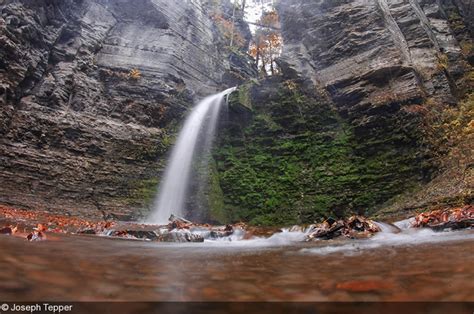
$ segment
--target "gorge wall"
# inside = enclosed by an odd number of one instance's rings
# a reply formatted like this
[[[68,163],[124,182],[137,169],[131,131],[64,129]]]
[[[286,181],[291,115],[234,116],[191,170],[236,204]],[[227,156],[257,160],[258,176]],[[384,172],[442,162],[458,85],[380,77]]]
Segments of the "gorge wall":
[[[251,67],[242,59],[236,68],[225,47],[225,40],[212,17],[214,7],[205,1],[125,0],[74,1],[70,0],[7,0],[0,3],[0,102],[0,203],[29,208],[68,212],[79,215],[106,216],[114,212],[122,218],[129,216],[138,217],[154,195],[167,153],[183,115],[195,100],[221,89],[241,71],[252,72]],[[241,32],[249,36],[248,27],[243,23],[237,24]],[[221,11],[231,10],[229,3],[224,1]]]
[[[215,181],[220,183],[221,207],[226,208],[219,216],[232,220],[245,219],[257,224],[307,223],[329,216],[340,216],[355,213],[372,215],[406,192],[413,198],[416,190],[426,190],[439,174],[443,153],[430,137],[430,119],[441,120],[445,111],[456,110],[462,105],[465,119],[473,118],[473,81],[472,8],[469,1],[380,0],[306,1],[290,0],[279,2],[278,7],[284,44],[280,65],[284,75],[242,88],[240,98],[233,101],[251,107],[252,114],[235,108],[221,138],[215,155],[217,168]],[[458,121],[471,131],[462,137],[467,144],[458,163],[451,163],[450,168],[459,170],[440,183],[433,195],[422,195],[417,203],[394,208],[403,217],[403,210],[449,202],[472,202],[472,191],[474,187],[472,145],[472,121]]]
[[[168,153],[184,115],[195,101],[218,90],[244,83],[223,115],[207,188],[207,204],[200,204],[204,219],[219,222],[242,220],[264,225],[306,223],[330,216],[341,216],[356,213],[372,215],[403,194],[417,189],[432,191],[426,187],[437,181],[436,194],[420,196],[420,202],[407,206],[412,208],[444,202],[443,198],[472,203],[473,175],[472,133],[463,134],[462,159],[458,156],[443,180],[437,180],[448,149],[439,147],[433,137],[443,139],[444,133],[433,133],[428,126],[432,118],[442,125],[446,110],[463,111],[463,119],[447,121],[460,129],[468,124],[473,111],[473,8],[470,0],[347,0],[280,0],[277,5],[284,44],[280,61],[281,75],[254,81],[255,67],[244,52],[250,38],[248,27],[237,9],[236,27],[244,44],[238,49],[228,47],[228,24],[223,20],[234,12],[229,1],[205,0],[170,1],[166,0],[5,0],[0,2],[0,203],[28,208],[67,212],[71,214],[129,219],[142,217],[149,210]]]

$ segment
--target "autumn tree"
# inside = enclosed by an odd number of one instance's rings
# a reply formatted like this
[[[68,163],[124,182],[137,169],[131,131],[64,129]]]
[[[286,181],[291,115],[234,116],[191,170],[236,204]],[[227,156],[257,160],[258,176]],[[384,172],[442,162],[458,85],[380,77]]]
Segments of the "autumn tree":
[[[263,12],[261,17],[255,24],[257,27],[254,37],[250,47],[250,55],[255,59],[257,66],[262,74],[266,76],[269,72],[272,75],[277,74],[278,69],[275,60],[280,56],[281,52],[282,40],[280,30],[280,23],[278,14],[275,9],[267,12]]]
[[[227,42],[226,46],[229,48],[247,49],[246,44],[247,43],[244,36],[236,26],[237,15],[238,11],[245,9],[245,1],[241,2],[237,1],[233,4],[231,13],[227,13],[223,11],[220,4],[219,5],[215,4],[213,7],[213,11],[211,14],[211,18],[215,23],[219,31]],[[219,3],[221,1],[216,1]]]

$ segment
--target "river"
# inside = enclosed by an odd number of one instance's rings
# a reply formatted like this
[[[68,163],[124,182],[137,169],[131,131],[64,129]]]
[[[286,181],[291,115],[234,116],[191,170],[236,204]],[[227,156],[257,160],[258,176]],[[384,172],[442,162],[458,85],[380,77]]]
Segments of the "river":
[[[292,237],[284,234],[276,235],[272,239],[230,242],[208,242],[200,244],[168,244],[108,238],[104,237],[50,234],[47,241],[30,242],[18,237],[0,236],[0,299],[14,301],[110,301],[361,301],[474,301],[474,229],[465,231],[433,234],[427,233],[421,237],[401,235],[385,236],[368,240],[342,240],[321,241],[314,243],[294,242]]]

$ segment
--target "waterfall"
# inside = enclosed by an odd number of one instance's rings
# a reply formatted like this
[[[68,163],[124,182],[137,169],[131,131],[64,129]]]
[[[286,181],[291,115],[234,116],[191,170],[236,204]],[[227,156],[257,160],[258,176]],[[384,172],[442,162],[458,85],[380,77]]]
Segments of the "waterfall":
[[[169,217],[173,214],[177,216],[184,216],[184,207],[187,196],[192,168],[194,158],[198,149],[209,151],[214,137],[219,113],[225,97],[237,89],[234,87],[217,94],[208,97],[199,102],[191,112],[179,134],[177,141],[173,149],[165,171],[164,176],[159,186],[158,193],[153,206],[153,210],[148,220],[151,223],[160,224],[167,223]]]

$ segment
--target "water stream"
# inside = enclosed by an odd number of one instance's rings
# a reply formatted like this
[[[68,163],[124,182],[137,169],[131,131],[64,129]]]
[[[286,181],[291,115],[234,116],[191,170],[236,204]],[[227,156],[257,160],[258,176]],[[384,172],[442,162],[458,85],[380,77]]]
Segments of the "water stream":
[[[173,149],[162,181],[159,187],[157,196],[155,200],[152,213],[148,220],[150,223],[159,224],[166,224],[171,214],[178,216],[184,216],[184,208],[189,188],[189,184],[194,158],[198,149],[205,152],[210,150],[215,133],[220,109],[226,97],[236,89],[235,87],[208,97],[199,102],[186,120]]]
[[[453,301],[472,300],[474,296],[474,270],[472,266],[473,230],[435,233],[427,230],[411,230],[395,233],[385,232],[365,240],[340,239],[327,241],[301,242],[305,233],[286,230],[271,237],[245,240],[239,238],[184,244],[131,241],[90,236],[50,235],[48,241],[29,243],[18,237],[0,236],[0,296],[3,300],[20,301],[48,300],[55,301],[75,300],[88,301],[307,301],[427,301],[434,300]]]

